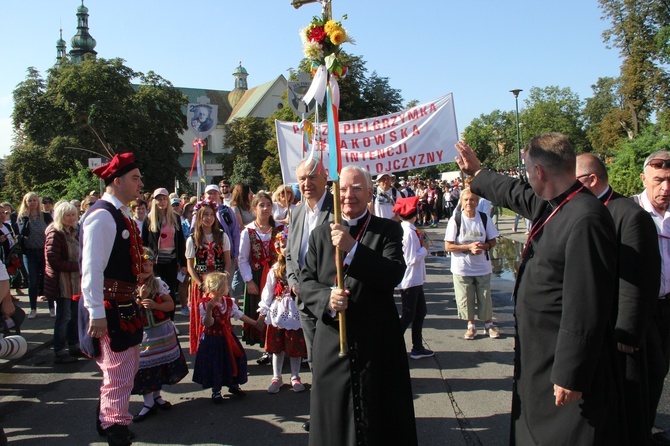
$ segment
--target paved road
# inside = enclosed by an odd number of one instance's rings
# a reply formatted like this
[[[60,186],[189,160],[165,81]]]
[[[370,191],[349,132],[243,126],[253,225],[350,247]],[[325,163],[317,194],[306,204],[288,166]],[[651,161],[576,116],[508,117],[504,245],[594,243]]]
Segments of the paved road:
[[[435,357],[410,362],[420,445],[508,445],[513,349],[513,309],[510,299],[513,273],[504,271],[492,280],[494,315],[503,335],[496,341],[481,335],[471,342],[462,338],[467,324],[457,319],[448,257],[434,256],[427,259],[428,280],[425,286],[429,314],[425,322],[424,337],[428,347],[436,352]],[[50,346],[53,319],[49,318],[43,302],[36,320],[26,320],[23,333],[31,345],[28,355],[20,360],[0,360],[0,421],[13,445],[60,445],[107,444],[95,433],[94,414],[100,382],[100,372],[91,360],[81,360],[74,364],[53,365]],[[208,392],[192,382],[190,374],[180,383],[164,390],[165,398],[175,404],[171,412],[162,412],[131,428],[138,436],[133,444],[194,445],[236,445],[269,444],[282,446],[307,444],[307,435],[300,427],[309,415],[309,391],[295,394],[287,385],[275,396],[266,392],[272,374],[270,366],[258,366],[255,361],[262,352],[256,347],[247,348],[249,360],[249,382],[243,386],[248,395],[243,399],[230,398],[221,406],[211,404]],[[445,223],[427,231],[435,242],[432,250],[441,251]],[[523,241],[524,233],[511,234],[511,218],[500,222],[501,233],[507,238]],[[178,313],[176,320],[183,348],[187,350],[187,320]],[[669,399],[665,395],[659,419],[661,427],[670,427]],[[512,258],[496,260],[499,268],[513,269],[515,247],[506,246]],[[132,396],[131,411],[135,414],[142,406],[140,396]],[[306,368],[301,375],[308,389],[312,377]],[[27,307],[27,297],[22,297],[21,306]],[[186,355],[192,370],[193,357]]]

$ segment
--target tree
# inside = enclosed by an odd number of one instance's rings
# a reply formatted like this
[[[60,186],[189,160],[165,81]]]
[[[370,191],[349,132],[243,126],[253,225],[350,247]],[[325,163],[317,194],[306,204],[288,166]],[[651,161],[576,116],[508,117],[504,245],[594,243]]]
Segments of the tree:
[[[615,190],[621,194],[629,196],[640,192],[644,189],[638,174],[643,171],[643,163],[645,158],[651,153],[662,150],[670,151],[670,132],[662,129],[658,126],[649,125],[640,135],[634,139],[627,141],[621,146],[613,161],[608,167],[609,180]]]
[[[499,169],[510,169],[517,166],[516,133],[516,117],[513,111],[504,112],[499,110],[495,110],[489,114],[482,114],[479,118],[475,118],[464,131],[464,139],[473,149],[484,166]],[[514,154],[514,160],[507,155]],[[504,160],[501,166],[499,160]]]
[[[136,72],[124,65],[121,59],[97,59],[88,56],[82,63],[65,63],[49,70],[46,81],[32,68],[28,70],[28,76],[14,91],[15,104],[12,119],[17,141],[8,160],[7,186],[11,195],[20,196],[37,185],[53,181],[52,185],[63,185],[62,180],[70,177],[72,167],[77,162],[85,166],[89,157],[99,155],[110,158],[113,153],[132,151],[143,173],[143,181],[147,189],[173,184],[174,179],[185,179],[184,170],[179,164],[178,159],[183,144],[179,136],[186,129],[185,118],[182,108],[187,102],[187,98],[167,81],[152,72],[145,74]],[[66,189],[59,189],[57,196],[67,195]]]
[[[592,148],[587,138],[583,126],[581,111],[582,103],[578,95],[572,91],[569,87],[563,88],[556,86],[549,86],[544,88],[534,87],[530,89],[529,95],[525,102],[525,107],[520,114],[520,120],[522,124],[522,141],[527,141],[537,135],[548,132],[560,132],[567,136],[577,153],[590,152]]]
[[[250,185],[252,189],[258,189],[263,185],[262,180],[259,175],[259,167],[253,164],[246,155],[238,155],[234,161],[233,172],[230,178],[231,183],[234,184],[241,183]]]
[[[599,0],[605,18],[609,18],[613,26],[602,34],[605,42],[619,49],[623,61],[620,76],[621,86],[620,90],[624,99],[624,106],[628,113],[627,120],[633,135],[638,135],[651,120],[653,113],[661,114],[668,112],[670,99],[670,80],[667,69],[669,58],[667,37],[670,32],[670,7],[667,1],[649,0]]]
[[[632,139],[634,135],[630,123],[630,115],[624,108],[623,98],[619,91],[621,86],[618,80],[610,77],[599,78],[596,84],[592,85],[593,97],[586,99],[583,111],[583,119],[587,137],[595,152],[605,155],[611,155],[616,151],[618,146],[628,138]]]
[[[224,174],[232,176],[237,167],[238,162],[245,163],[249,163],[256,168],[256,172],[254,184],[258,185],[263,183],[259,177],[258,173],[268,153],[265,147],[272,136],[271,127],[265,119],[257,117],[242,117],[234,120],[224,126],[225,137],[224,142],[224,148],[231,150],[227,156],[221,157],[224,167]],[[246,158],[246,161],[240,161],[240,157]]]

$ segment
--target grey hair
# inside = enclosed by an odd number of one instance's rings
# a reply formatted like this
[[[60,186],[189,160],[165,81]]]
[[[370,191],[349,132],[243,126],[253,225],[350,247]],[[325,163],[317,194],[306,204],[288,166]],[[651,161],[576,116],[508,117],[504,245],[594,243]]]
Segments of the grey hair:
[[[349,171],[353,171],[362,174],[365,178],[367,187],[371,190],[373,190],[373,184],[371,175],[369,171],[359,166],[355,165],[348,165],[343,167],[340,173],[341,177],[345,172]]]
[[[53,224],[56,229],[63,232],[63,221],[64,217],[67,213],[72,212],[77,216],[79,215],[79,211],[77,207],[70,203],[66,201],[62,201],[54,208]]]
[[[643,165],[643,169],[647,167],[648,163],[653,159],[659,158],[662,159],[670,159],[670,152],[668,151],[660,150],[662,151],[657,151],[649,155],[645,160]]]

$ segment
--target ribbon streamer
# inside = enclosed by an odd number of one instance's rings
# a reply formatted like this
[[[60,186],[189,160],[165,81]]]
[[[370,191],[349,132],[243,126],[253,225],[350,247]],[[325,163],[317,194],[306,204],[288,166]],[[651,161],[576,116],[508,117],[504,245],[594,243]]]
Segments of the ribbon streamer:
[[[315,74],[309,89],[305,95],[304,94],[303,100],[306,104],[310,103],[312,99],[315,99],[319,105],[322,105],[326,91],[328,80],[328,71],[324,65],[320,65],[316,70]]]
[[[339,105],[339,89],[337,85],[337,81],[332,77],[327,92],[326,98],[327,102],[327,114],[328,136],[329,166],[329,176],[334,181],[338,181],[341,168],[340,143],[338,107],[335,101],[335,91],[337,94],[337,102]],[[333,84],[335,88],[333,92]]]

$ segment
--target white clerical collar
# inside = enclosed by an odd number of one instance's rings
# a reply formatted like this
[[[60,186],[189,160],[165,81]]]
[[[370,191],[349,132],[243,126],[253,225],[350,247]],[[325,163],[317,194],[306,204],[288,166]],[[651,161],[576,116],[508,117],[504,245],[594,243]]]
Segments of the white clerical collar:
[[[352,219],[347,219],[343,214],[342,216],[342,220],[346,222],[350,226],[356,226],[360,220],[367,216],[368,212],[367,208],[364,213],[360,216],[356,218]]]

